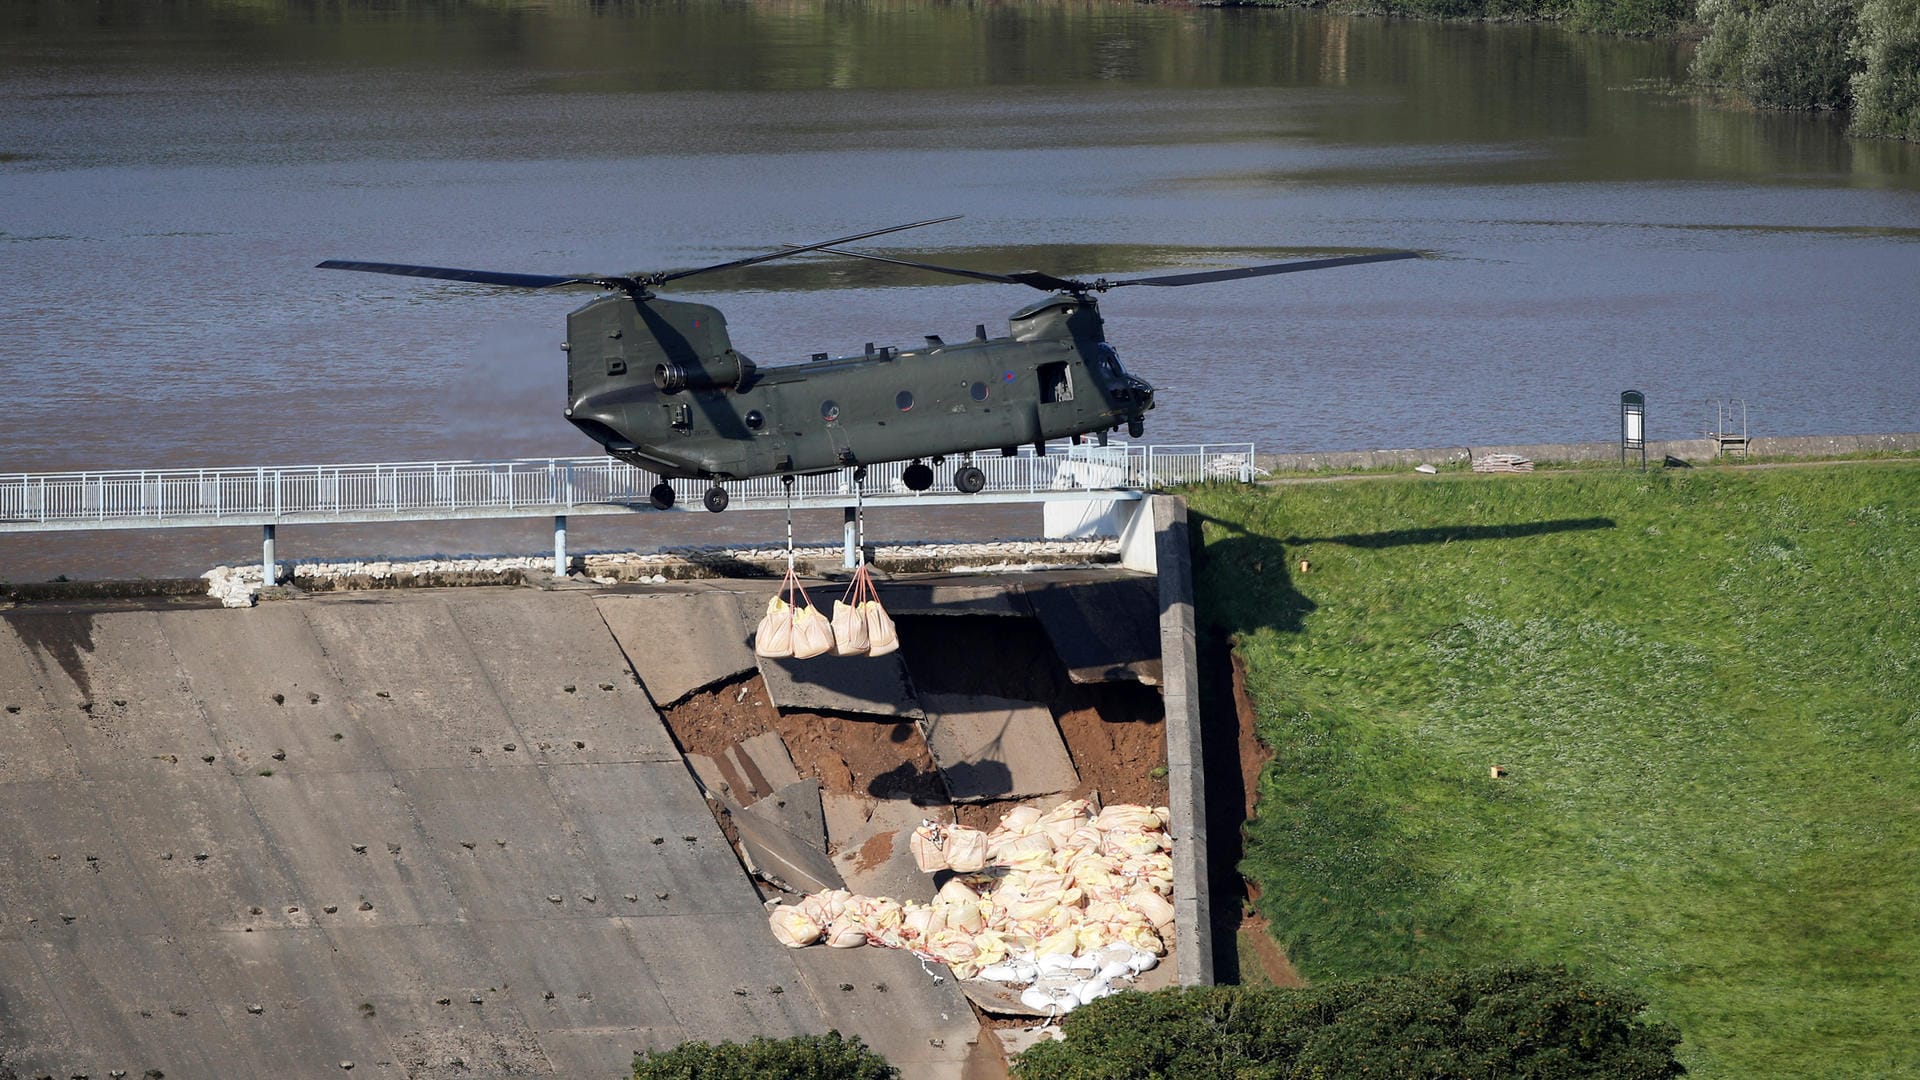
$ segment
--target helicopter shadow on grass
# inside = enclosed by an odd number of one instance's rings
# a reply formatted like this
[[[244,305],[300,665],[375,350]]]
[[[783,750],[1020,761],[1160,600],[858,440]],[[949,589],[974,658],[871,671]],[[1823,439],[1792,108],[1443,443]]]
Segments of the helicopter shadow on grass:
[[[1293,568],[1301,549],[1324,544],[1370,549],[1481,540],[1517,539],[1564,532],[1615,528],[1613,519],[1597,517],[1499,525],[1451,525],[1316,537],[1273,537],[1247,532],[1236,523],[1190,511],[1188,541],[1194,572],[1203,761],[1236,763],[1239,767],[1209,767],[1206,784],[1209,893],[1217,898],[1212,905],[1215,976],[1222,981],[1240,981],[1237,938],[1242,906],[1227,899],[1245,896],[1247,884],[1239,872],[1245,849],[1242,829],[1249,816],[1255,763],[1241,760],[1249,739],[1243,735],[1233,643],[1238,636],[1266,627],[1284,634],[1301,633],[1318,605],[1294,585]],[[1229,534],[1209,544],[1202,539],[1208,530]]]

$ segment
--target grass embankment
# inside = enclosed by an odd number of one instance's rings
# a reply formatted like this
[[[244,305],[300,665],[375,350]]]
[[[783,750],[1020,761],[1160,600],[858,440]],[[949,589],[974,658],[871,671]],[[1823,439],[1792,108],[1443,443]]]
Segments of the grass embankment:
[[[1189,497],[1206,545],[1196,573],[1205,632],[1232,635],[1246,662],[1261,736],[1273,749],[1243,865],[1282,944],[1309,980],[1514,960],[1557,962],[1638,988],[1686,1037],[1680,1056],[1703,1077],[1920,1076],[1920,684],[1920,464],[1889,463],[1778,470],[1452,477],[1193,491]]]

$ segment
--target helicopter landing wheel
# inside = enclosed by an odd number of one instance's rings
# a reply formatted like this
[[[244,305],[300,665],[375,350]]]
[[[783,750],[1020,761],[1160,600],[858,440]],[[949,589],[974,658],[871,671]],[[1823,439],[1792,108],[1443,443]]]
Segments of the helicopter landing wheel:
[[[975,494],[982,490],[987,482],[984,472],[976,466],[968,465],[955,470],[953,481],[956,489],[965,494]]]
[[[908,490],[918,492],[928,490],[934,482],[934,475],[932,469],[922,462],[916,461],[903,470],[901,478],[903,484]]]
[[[715,513],[720,513],[727,509],[730,499],[728,492],[716,483],[703,494],[703,504],[708,511]]]
[[[676,499],[676,494],[673,488],[667,483],[663,481],[652,488],[649,495],[650,505],[657,510],[666,510],[674,506]]]
[[[1128,434],[1130,438],[1137,439],[1142,437],[1144,433],[1144,420],[1139,417],[1134,417],[1128,421]]]

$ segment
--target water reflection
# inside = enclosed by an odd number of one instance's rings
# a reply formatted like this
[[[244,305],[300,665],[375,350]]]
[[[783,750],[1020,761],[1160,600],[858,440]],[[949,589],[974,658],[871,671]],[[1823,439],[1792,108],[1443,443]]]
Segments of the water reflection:
[[[1417,248],[1431,260],[1179,290],[1126,289],[1103,300],[1110,336],[1133,368],[1166,389],[1149,431],[1159,442],[1251,437],[1270,450],[1607,438],[1619,389],[1645,389],[1653,437],[1691,434],[1707,395],[1745,396],[1761,433],[1908,429],[1920,412],[1919,333],[1920,146],[1847,140],[1836,118],[1727,112],[1675,92],[1687,47],[1571,34],[1550,26],[1437,25],[1280,11],[1067,4],[815,3],[23,3],[0,6],[0,436],[0,470],[548,455],[592,450],[561,418],[563,317],[583,300],[313,271],[327,257],[548,272],[683,268],[894,222],[961,212],[964,221],[881,239],[875,250],[968,267],[1109,276],[1357,251]],[[816,257],[682,283],[725,310],[738,347],[767,364],[997,326],[1033,292]],[[127,542],[110,537],[42,544],[0,539],[0,575],[66,572]],[[183,569],[207,561],[181,543]]]

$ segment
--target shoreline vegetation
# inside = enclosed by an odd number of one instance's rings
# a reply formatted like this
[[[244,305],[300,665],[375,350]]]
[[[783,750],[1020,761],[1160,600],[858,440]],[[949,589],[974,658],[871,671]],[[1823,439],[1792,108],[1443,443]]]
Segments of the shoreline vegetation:
[[[1628,36],[1698,39],[1689,75],[1695,86],[1724,97],[1730,104],[1768,110],[1839,110],[1848,112],[1850,136],[1920,141],[1920,0],[1236,0],[1243,6],[1310,8],[1343,15],[1370,15],[1441,20],[1559,21],[1584,31]]]

